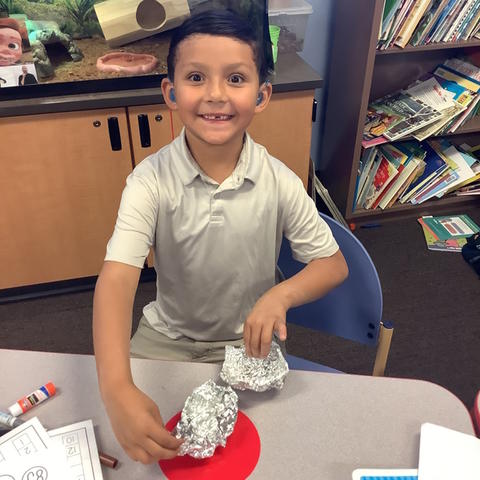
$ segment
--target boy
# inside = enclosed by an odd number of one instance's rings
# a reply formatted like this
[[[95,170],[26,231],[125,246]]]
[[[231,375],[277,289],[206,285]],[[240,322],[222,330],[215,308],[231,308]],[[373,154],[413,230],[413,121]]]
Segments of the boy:
[[[154,245],[157,276],[157,299],[146,307],[138,328],[130,343],[130,352],[135,356],[197,361],[222,361],[225,344],[241,345],[244,340],[248,355],[262,357],[268,354],[274,331],[282,342],[286,339],[285,315],[289,308],[318,298],[343,281],[347,274],[346,264],[327,226],[320,218],[300,179],[248,136],[246,130],[253,116],[266,108],[272,92],[263,51],[249,25],[228,11],[203,13],[186,20],[173,35],[168,56],[168,78],[162,81],[163,96],[169,108],[178,112],[185,128],[173,142],[140,163],[129,177],[122,198],[115,230],[107,248],[106,260],[97,283],[94,301],[94,342],[100,390],[115,434],[129,456],[144,463],[175,456],[181,443],[164,428],[160,413],[155,403],[134,385],[129,363],[129,342],[133,301],[141,269],[150,247]],[[308,264],[301,273],[275,286],[275,266],[283,233],[288,238],[298,259]]]

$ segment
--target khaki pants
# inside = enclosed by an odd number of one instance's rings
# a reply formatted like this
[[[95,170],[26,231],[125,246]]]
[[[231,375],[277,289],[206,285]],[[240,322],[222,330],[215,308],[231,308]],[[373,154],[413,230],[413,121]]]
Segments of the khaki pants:
[[[137,329],[130,342],[130,356],[133,358],[140,358],[155,359],[177,361],[186,361],[208,363],[223,363],[225,355],[225,345],[231,345],[237,347],[243,345],[243,337],[237,340],[208,342],[202,341],[198,341],[185,337],[178,339],[172,339],[152,328],[144,316],[142,316]],[[286,356],[285,342],[274,339],[278,343],[284,356]]]
[[[209,342],[198,341],[185,337],[177,339],[172,339],[152,328],[144,316],[142,316],[137,330],[133,336],[130,343],[130,356],[134,358],[141,358],[156,359],[178,361],[186,361],[212,363],[222,363],[224,359],[226,345],[232,345],[237,347],[243,345],[243,337],[237,340]]]

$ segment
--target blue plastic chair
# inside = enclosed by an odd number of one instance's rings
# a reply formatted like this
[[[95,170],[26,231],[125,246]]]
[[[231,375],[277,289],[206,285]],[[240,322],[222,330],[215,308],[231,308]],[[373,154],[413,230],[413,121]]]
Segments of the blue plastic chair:
[[[393,329],[390,323],[382,322],[382,314],[383,302],[381,286],[376,269],[368,253],[352,232],[330,217],[320,213],[321,217],[327,222],[346,260],[349,270],[349,277],[338,287],[319,300],[289,310],[287,314],[287,322],[341,337],[377,348],[377,352],[372,374],[376,376],[384,375]],[[285,278],[289,278],[302,269],[305,265],[294,260],[288,240],[284,239],[278,261],[279,269]],[[287,361],[291,369],[308,370],[340,373],[339,371],[311,361],[287,354]]]

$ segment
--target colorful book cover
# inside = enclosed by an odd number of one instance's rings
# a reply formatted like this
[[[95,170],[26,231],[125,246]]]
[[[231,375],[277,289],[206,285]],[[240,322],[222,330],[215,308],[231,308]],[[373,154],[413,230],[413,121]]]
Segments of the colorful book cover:
[[[373,207],[377,199],[383,191],[393,179],[397,172],[397,170],[393,164],[389,162],[387,158],[382,154],[381,157],[381,161],[370,188],[366,196],[365,200],[363,204],[364,208],[368,209]]]
[[[467,242],[466,238],[451,239],[442,241],[438,239],[426,225],[421,218],[418,220],[422,227],[423,232],[428,250],[435,251],[461,252],[462,248]]]
[[[410,201],[413,204],[420,204],[428,200],[433,197],[438,195],[442,196],[440,193],[454,183],[459,177],[457,172],[449,168],[443,174],[436,178],[434,182],[432,182],[418,193],[411,198]]]
[[[426,155],[424,159],[425,163],[425,168],[423,173],[411,184],[402,197],[402,203],[406,201],[418,190],[427,184],[428,181],[435,177],[442,169],[446,168],[445,162],[429,144],[428,142],[424,142],[423,147],[426,151]]]
[[[422,160],[413,157],[405,164],[403,169],[399,173],[391,183],[391,186],[389,186],[388,191],[383,195],[378,204],[381,209],[387,208],[393,204],[400,194],[402,190],[402,188],[410,177],[411,177],[417,167]]]
[[[386,208],[390,208],[397,200],[401,198],[404,193],[409,187],[412,182],[416,180],[416,179],[425,168],[425,162],[420,159],[414,170],[407,178],[389,202]],[[414,162],[417,159],[413,159]]]
[[[390,192],[396,180],[404,169],[413,155],[404,153],[393,145],[388,144],[386,145],[380,148],[380,149],[389,162],[397,169],[397,173],[394,174],[393,178],[389,181],[387,185],[376,199],[371,208],[376,209],[378,207],[387,194],[390,197],[389,191]]]
[[[442,117],[442,113],[419,99],[412,96],[406,92],[402,91],[394,95],[382,99],[384,105],[392,111],[404,117],[404,119],[387,129],[384,133],[385,137],[392,141],[399,139],[433,122]]]
[[[376,104],[378,105],[370,105],[368,108],[364,129],[362,146],[368,147],[379,143],[374,142],[379,138],[383,144],[388,140],[382,135],[390,128],[406,118],[383,106]]]
[[[461,215],[439,216],[422,216],[421,218],[426,225],[439,240],[446,240],[454,238],[466,238],[480,231],[480,227],[466,214],[459,214]]]
[[[480,83],[477,81],[462,74],[443,64],[437,67],[434,72],[434,75],[454,82],[474,92],[478,92],[480,89]]]

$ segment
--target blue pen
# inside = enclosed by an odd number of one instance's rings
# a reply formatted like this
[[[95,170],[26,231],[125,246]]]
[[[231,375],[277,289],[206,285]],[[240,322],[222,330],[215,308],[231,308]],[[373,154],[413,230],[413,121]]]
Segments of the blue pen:
[[[0,425],[8,428],[9,429],[15,428],[25,423],[24,421],[16,417],[6,413],[2,412],[0,412]]]
[[[360,228],[376,228],[381,227],[381,224],[377,223],[370,223],[361,225],[360,224]]]

